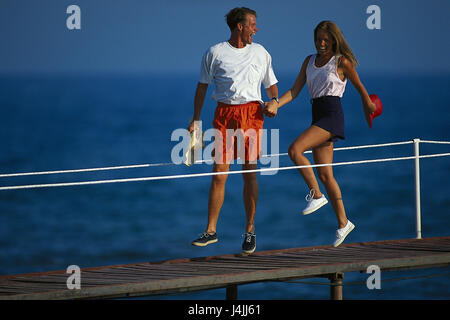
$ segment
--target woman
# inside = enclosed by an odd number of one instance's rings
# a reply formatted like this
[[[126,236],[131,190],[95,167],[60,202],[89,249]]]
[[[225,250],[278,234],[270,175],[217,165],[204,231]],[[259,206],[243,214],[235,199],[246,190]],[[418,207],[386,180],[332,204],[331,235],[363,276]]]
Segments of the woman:
[[[306,82],[312,99],[312,122],[310,127],[298,136],[290,146],[288,152],[291,159],[297,166],[310,165],[309,160],[302,154],[307,150],[312,149],[315,164],[333,163],[333,144],[339,139],[345,139],[344,130],[344,116],[340,100],[345,90],[347,79],[354,85],[361,97],[367,122],[371,113],[375,111],[376,107],[372,102],[355,69],[357,62],[355,57],[337,25],[330,21],[323,21],[314,29],[314,38],[317,54],[308,56],[304,61],[299,74],[292,88],[282,95],[280,99],[265,103],[265,114],[270,117],[275,116],[279,108],[296,98]],[[338,228],[333,245],[336,247],[342,243],[347,235],[354,229],[354,225],[347,219],[340,189],[333,175],[332,165],[331,166],[317,167],[317,173],[325,188],[334,210],[338,221]],[[306,198],[308,203],[302,214],[311,214],[329,202],[322,193],[312,168],[311,167],[299,169],[310,191]]]

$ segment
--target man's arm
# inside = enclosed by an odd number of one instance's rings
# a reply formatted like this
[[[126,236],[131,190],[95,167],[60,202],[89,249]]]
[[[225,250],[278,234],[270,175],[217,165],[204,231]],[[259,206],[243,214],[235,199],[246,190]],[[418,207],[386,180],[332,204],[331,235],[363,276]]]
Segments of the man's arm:
[[[191,132],[194,130],[194,121],[199,121],[201,112],[208,87],[208,84],[201,83],[199,82],[195,93],[194,102],[194,111],[193,116],[188,128],[188,131]]]
[[[278,89],[276,84],[273,85],[266,89],[266,92],[268,96],[270,99],[274,97],[278,98]]]

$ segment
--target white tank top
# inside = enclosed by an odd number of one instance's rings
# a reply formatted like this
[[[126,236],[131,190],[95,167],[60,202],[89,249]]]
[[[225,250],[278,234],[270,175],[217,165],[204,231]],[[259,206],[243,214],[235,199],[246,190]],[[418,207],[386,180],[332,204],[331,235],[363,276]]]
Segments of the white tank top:
[[[328,62],[328,63],[321,67],[316,67],[315,62],[316,54],[311,56],[311,57],[307,66],[306,73],[307,83],[311,98],[316,98],[324,96],[335,96],[342,97],[345,90],[347,79],[343,81],[339,78],[337,71],[337,61],[340,56],[333,56]]]

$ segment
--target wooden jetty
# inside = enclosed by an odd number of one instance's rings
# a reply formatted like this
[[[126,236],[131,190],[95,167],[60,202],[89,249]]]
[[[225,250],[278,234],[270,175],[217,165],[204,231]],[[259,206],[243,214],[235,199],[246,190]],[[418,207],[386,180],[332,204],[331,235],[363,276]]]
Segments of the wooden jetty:
[[[342,299],[342,276],[344,272],[366,272],[368,266],[376,265],[382,270],[398,270],[414,268],[425,268],[450,265],[450,236],[418,239],[393,240],[344,244],[336,248],[329,246],[308,247],[256,252],[250,255],[235,254],[198,258],[190,258],[174,260],[98,267],[81,269],[80,278],[81,289],[68,289],[67,282],[69,275],[66,270],[26,274],[0,276],[0,300],[19,299],[92,299],[141,296],[156,294],[176,293],[217,288],[226,288],[226,299],[236,299],[238,285],[268,281],[280,281],[319,277],[328,277],[331,282],[331,299]]]

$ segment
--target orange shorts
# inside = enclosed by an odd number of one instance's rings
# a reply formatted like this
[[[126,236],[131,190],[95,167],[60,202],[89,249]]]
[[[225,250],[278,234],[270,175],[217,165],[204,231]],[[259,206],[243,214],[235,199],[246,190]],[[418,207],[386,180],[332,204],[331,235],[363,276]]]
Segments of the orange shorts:
[[[213,126],[216,131],[214,138],[214,148],[212,155],[216,163],[230,163],[238,158],[242,161],[245,157],[245,162],[256,162],[259,158],[261,152],[262,132],[264,120],[262,105],[256,101],[239,105],[230,105],[219,102],[214,114]]]

